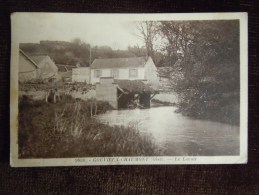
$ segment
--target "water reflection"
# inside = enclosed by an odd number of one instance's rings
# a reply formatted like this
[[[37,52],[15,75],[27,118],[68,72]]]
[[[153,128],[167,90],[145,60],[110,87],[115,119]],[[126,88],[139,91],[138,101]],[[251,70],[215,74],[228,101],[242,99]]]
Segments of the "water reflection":
[[[201,120],[196,120],[183,116],[180,114],[175,113],[175,107],[159,107],[148,109],[120,110],[113,110],[98,116],[98,118],[101,122],[106,123],[112,126],[116,125],[133,126],[141,132],[150,134],[161,148],[164,148],[164,155],[198,155],[202,156],[219,155],[239,155],[239,127],[221,123],[220,122],[216,122]]]

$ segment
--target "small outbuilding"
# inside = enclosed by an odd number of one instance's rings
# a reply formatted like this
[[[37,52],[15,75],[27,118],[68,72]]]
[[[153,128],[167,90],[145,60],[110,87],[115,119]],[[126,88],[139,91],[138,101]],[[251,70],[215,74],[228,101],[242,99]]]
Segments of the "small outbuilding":
[[[76,66],[74,65],[58,64],[55,65],[58,67],[58,76],[57,80],[64,82],[69,81],[69,82],[72,81],[72,69],[76,68]]]
[[[115,80],[111,77],[103,77],[100,79],[100,83],[96,83],[96,97],[97,101],[106,101],[115,109],[132,109],[137,108],[137,107],[142,109],[146,108],[150,108],[150,105],[151,99],[159,92],[151,87],[143,82],[139,80]]]
[[[89,85],[90,81],[90,68],[88,67],[76,67],[78,68],[73,68],[72,71],[72,82],[81,82],[88,83]]]

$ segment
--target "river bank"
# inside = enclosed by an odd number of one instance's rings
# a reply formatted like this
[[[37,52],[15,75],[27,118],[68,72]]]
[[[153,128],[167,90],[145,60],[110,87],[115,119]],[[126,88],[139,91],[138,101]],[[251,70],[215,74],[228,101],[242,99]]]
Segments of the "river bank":
[[[131,126],[119,126],[113,127],[103,124],[96,119],[96,116],[111,109],[109,105],[105,102],[96,102],[93,100],[88,100],[86,101],[75,99],[70,96],[63,97],[61,101],[55,104],[51,103],[46,103],[42,100],[33,100],[23,95],[19,100],[19,126],[18,130],[19,142],[19,158],[54,158],[77,157],[112,156],[142,156],[158,155],[160,152],[152,138],[147,135],[140,134],[138,130]]]

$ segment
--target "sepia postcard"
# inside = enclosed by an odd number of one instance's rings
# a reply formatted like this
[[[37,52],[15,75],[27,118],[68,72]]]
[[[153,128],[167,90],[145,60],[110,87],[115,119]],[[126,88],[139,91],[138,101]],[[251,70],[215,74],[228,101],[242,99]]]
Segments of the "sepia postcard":
[[[11,14],[11,58],[10,121],[11,144],[10,163],[13,167],[114,165],[215,164],[241,164],[248,162],[248,38],[248,13],[200,13],[178,14],[92,14],[60,13],[21,13]]]

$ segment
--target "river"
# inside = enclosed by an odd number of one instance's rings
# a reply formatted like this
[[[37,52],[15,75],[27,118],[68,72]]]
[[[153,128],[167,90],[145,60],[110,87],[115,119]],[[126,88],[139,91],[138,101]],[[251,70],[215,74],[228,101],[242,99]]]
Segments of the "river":
[[[181,114],[175,112],[176,108],[171,106],[169,107],[158,107],[147,109],[121,110],[113,110],[97,116],[100,121],[111,126],[117,125],[128,126],[132,126],[138,129],[141,133],[150,135],[150,138],[153,138],[159,147],[163,149],[163,155],[169,155],[186,156],[190,155],[209,156],[235,155],[239,155],[239,126],[234,126],[226,124],[204,120],[199,120],[184,116]]]

